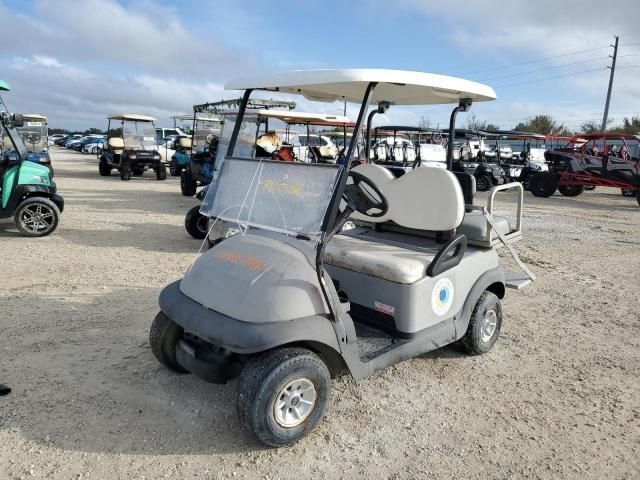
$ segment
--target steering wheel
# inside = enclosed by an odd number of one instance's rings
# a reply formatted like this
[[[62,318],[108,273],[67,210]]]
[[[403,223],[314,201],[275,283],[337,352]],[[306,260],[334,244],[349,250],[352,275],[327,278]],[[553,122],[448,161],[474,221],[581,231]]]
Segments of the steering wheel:
[[[384,216],[388,210],[388,201],[377,186],[367,177],[358,172],[350,171],[349,176],[353,179],[353,184],[348,184],[346,187],[342,197],[344,201],[351,205],[354,211],[372,218],[378,218]],[[372,209],[376,209],[379,212],[371,213],[367,213]]]
[[[27,143],[34,145],[40,142],[41,138],[41,135],[37,133],[33,132],[27,134],[24,138]]]

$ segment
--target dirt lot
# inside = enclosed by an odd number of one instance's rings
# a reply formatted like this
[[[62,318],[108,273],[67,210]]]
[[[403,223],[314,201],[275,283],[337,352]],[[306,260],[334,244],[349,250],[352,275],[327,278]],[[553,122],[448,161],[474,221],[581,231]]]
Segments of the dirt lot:
[[[640,478],[640,310],[638,306],[640,262],[640,210],[634,200],[602,188],[574,199],[557,196],[547,200],[526,196],[526,238],[517,248],[538,275],[538,282],[521,293],[509,292],[504,302],[505,318],[501,340],[490,354],[472,359],[447,348],[400,364],[358,384],[346,377],[336,380],[328,417],[312,435],[291,449],[265,450],[240,430],[233,404],[235,384],[212,386],[190,376],[179,376],[162,369],[150,353],[147,337],[161,287],[180,277],[195,257],[200,243],[188,237],[183,228],[184,213],[197,201],[182,197],[175,177],[161,183],[150,175],[127,182],[98,176],[96,158],[56,149],[53,154],[59,188],[68,203],[58,231],[47,239],[23,239],[9,222],[0,225],[0,380],[14,388],[10,396],[0,397],[0,478],[76,479],[147,478],[351,479],[478,478]]]

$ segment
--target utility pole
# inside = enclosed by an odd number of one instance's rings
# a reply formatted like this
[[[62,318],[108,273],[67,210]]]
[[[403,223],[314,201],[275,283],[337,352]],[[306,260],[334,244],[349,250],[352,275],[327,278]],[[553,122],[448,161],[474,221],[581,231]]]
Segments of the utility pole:
[[[601,132],[605,133],[608,120],[608,115],[613,82],[616,63],[617,57],[618,45],[619,37],[614,35],[615,41],[614,45],[610,45],[614,48],[614,52],[612,57],[612,63],[611,67],[607,67],[611,70],[606,100]]]

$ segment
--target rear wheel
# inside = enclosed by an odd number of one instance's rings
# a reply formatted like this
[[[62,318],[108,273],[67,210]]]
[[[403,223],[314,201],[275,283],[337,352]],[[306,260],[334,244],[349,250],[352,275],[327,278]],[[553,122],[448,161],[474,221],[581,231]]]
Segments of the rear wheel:
[[[308,350],[301,348],[281,348],[253,357],[245,366],[239,379],[236,402],[237,411],[242,425],[265,445],[276,447],[294,444],[314,429],[322,419],[330,397],[331,381],[329,370],[320,357]]]
[[[31,237],[42,237],[50,234],[56,229],[59,221],[60,212],[57,206],[50,199],[43,197],[33,197],[23,200],[18,206],[14,218],[17,228],[23,235]]]
[[[467,331],[464,336],[460,339],[459,344],[465,352],[471,355],[478,355],[486,353],[493,347],[499,336],[502,322],[502,308],[500,300],[494,293],[488,291],[484,291],[475,306],[471,316]]]
[[[586,187],[582,185],[559,185],[558,190],[563,196],[574,197],[579,195],[583,193]]]
[[[546,172],[540,172],[542,173],[537,173],[531,176],[529,186],[532,194],[537,197],[549,197],[554,194],[557,188],[557,178],[554,174]]]
[[[185,217],[185,228],[188,233],[193,237],[197,239],[203,239],[207,236],[208,230],[208,217],[200,213],[200,206],[196,206],[190,209]]]
[[[194,179],[190,170],[183,170],[181,174],[181,191],[183,196],[193,196],[196,192],[197,188],[197,184],[195,179]]]
[[[149,339],[150,345],[152,352],[161,365],[172,371],[179,373],[189,373],[179,365],[176,359],[176,346],[178,342],[182,337],[184,332],[182,328],[173,321],[162,312],[158,312],[150,328]]]
[[[490,175],[486,174],[483,174],[476,178],[476,187],[477,191],[483,192],[488,191],[493,187],[493,183]]]
[[[157,180],[165,180],[167,177],[167,172],[166,165],[162,164],[160,164],[155,170]]]

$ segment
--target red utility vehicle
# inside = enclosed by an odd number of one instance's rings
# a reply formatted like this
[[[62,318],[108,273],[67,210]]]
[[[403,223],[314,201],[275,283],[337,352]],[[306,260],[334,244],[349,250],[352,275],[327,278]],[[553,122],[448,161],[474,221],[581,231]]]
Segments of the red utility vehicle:
[[[640,136],[628,134],[586,134],[573,137],[563,148],[545,152],[545,159],[549,167],[549,171],[535,174],[530,181],[530,188],[533,195],[540,197],[550,197],[557,190],[564,196],[578,196],[588,187],[602,186],[620,188],[623,194],[636,196],[640,205]]]

